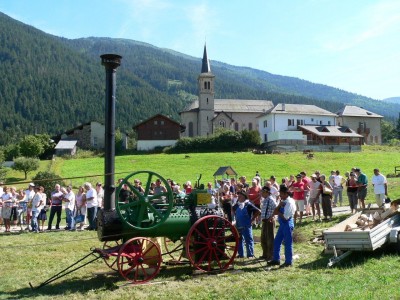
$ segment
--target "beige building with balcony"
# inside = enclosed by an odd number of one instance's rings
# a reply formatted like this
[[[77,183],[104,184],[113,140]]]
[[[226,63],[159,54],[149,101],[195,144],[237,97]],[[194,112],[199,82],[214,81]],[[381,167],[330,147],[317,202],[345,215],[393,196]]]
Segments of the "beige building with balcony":
[[[360,107],[347,105],[337,112],[337,119],[336,123],[340,126],[346,126],[354,130],[358,134],[362,135],[364,138],[364,144],[382,144],[381,127],[381,121],[383,116],[377,114],[366,110]]]

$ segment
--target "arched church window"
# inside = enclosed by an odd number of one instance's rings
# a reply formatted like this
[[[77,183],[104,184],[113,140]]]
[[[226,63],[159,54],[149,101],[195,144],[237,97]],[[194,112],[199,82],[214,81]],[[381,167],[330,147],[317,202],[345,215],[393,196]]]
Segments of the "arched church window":
[[[220,120],[219,122],[219,126],[225,128],[226,125],[225,120]]]
[[[239,131],[239,124],[240,123],[236,122],[234,124],[234,129],[235,131]]]
[[[207,82],[207,86],[210,91],[210,82]]]
[[[207,82],[204,82],[204,89],[207,89]]]

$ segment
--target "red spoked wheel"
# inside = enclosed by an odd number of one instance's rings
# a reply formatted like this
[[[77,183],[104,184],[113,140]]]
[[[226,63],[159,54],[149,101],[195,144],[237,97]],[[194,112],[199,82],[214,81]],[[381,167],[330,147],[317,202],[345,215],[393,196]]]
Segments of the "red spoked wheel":
[[[144,283],[154,278],[159,273],[162,261],[160,247],[150,239],[141,237],[133,238],[124,243],[120,248],[117,259],[117,264],[120,274],[127,280],[137,284]]]
[[[103,250],[109,254],[109,256],[108,257],[104,257],[103,259],[105,263],[109,268],[113,270],[118,271],[117,260],[117,258],[120,246],[122,243],[121,239],[116,241],[105,241],[103,245]]]
[[[195,268],[205,271],[222,270],[226,270],[235,259],[237,253],[239,236],[235,227],[226,219],[215,215],[209,215],[199,219],[191,228],[186,239],[186,249],[187,255],[190,261]]]

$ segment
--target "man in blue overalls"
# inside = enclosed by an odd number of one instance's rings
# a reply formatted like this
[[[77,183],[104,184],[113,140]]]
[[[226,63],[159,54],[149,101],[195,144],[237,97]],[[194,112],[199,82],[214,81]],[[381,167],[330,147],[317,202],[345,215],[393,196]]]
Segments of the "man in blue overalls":
[[[256,207],[247,199],[247,195],[243,190],[238,193],[238,201],[232,208],[235,214],[236,226],[240,235],[239,243],[238,248],[238,257],[243,259],[244,255],[244,251],[243,240],[245,241],[246,245],[247,258],[254,257],[254,243],[252,229],[252,223],[257,217],[260,213],[260,210]]]
[[[280,185],[280,202],[273,213],[278,216],[279,228],[275,237],[274,241],[273,260],[267,263],[269,265],[280,265],[280,251],[283,240],[285,244],[285,263],[280,266],[281,268],[286,267],[292,266],[293,262],[293,238],[294,222],[293,218],[296,210],[296,206],[294,201],[290,196],[289,198],[288,189],[285,185]]]

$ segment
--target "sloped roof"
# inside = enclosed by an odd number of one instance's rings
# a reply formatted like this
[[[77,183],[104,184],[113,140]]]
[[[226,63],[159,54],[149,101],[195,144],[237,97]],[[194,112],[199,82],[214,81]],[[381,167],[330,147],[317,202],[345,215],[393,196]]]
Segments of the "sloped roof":
[[[77,144],[77,140],[60,140],[56,146],[55,149],[68,149],[72,150],[76,145]]]
[[[231,166],[225,166],[223,167],[219,167],[217,171],[215,172],[213,176],[215,177],[218,176],[222,176],[226,175],[231,176],[236,176],[238,175]]]
[[[363,136],[358,134],[353,130],[348,127],[344,126],[324,126],[302,125],[298,125],[299,128],[321,137],[347,137],[362,138]]]
[[[177,124],[178,125],[183,126],[180,123],[162,114],[157,114],[155,115],[154,115],[147,119],[139,123],[134,126],[133,125],[133,130],[134,129],[145,123],[146,123],[157,117],[161,117],[170,121],[173,123]]]
[[[337,115],[342,116],[351,116],[368,117],[379,118],[383,118],[383,116],[377,114],[366,110],[363,108],[355,106],[345,105],[347,106],[345,106],[337,112]]]
[[[336,114],[333,113],[314,105],[294,104],[284,104],[280,103],[275,106],[275,107],[268,111],[263,114],[264,115],[272,113],[273,114],[291,114],[312,115],[320,115],[327,116],[336,117]]]
[[[234,113],[241,112],[256,112],[261,113],[271,109],[273,105],[272,101],[268,100],[254,100],[232,99],[214,99],[214,110],[216,113],[221,112],[236,112]],[[183,112],[198,111],[199,107],[199,103],[198,100],[194,100],[189,106],[185,108]]]

